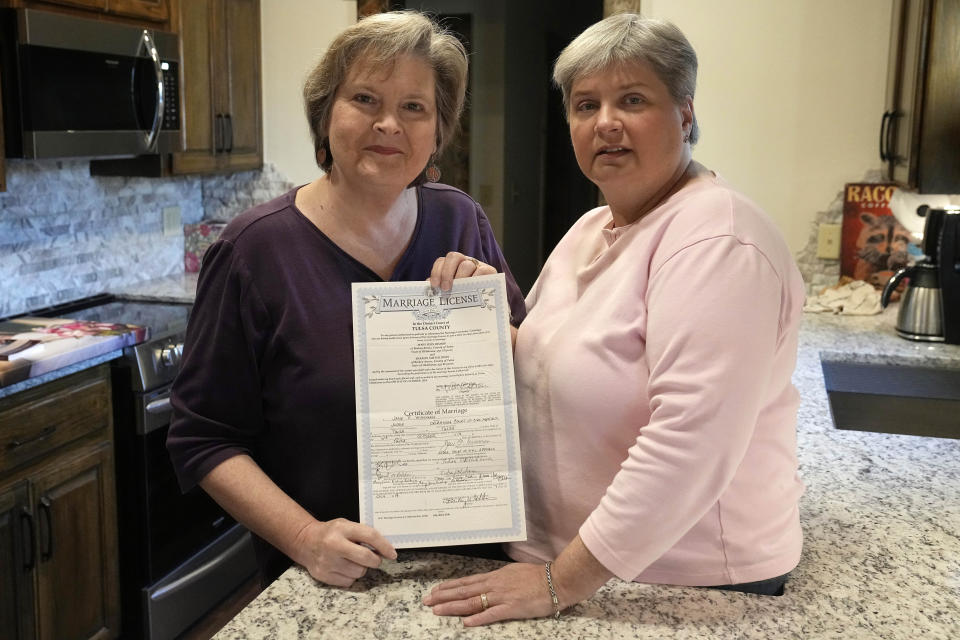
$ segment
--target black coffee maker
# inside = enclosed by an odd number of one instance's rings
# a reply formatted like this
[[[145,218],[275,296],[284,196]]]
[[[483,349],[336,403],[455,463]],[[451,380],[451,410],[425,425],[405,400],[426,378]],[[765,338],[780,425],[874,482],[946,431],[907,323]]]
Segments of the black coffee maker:
[[[900,270],[890,278],[881,295],[881,306],[886,306],[893,291],[903,278],[909,278],[909,284],[902,298],[896,326],[897,333],[902,337],[913,340],[941,342],[960,345],[960,207],[946,207],[938,210],[921,205],[916,214],[926,218],[922,247],[924,257],[913,265]]]

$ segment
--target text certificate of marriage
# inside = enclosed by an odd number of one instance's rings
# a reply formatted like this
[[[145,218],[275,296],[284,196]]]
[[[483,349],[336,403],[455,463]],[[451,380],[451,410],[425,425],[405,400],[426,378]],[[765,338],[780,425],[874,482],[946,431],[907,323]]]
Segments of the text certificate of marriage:
[[[426,282],[353,283],[353,294],[360,521],[377,529],[399,548],[526,540],[526,530],[508,305],[504,275],[498,274],[455,280],[451,292],[438,294]]]

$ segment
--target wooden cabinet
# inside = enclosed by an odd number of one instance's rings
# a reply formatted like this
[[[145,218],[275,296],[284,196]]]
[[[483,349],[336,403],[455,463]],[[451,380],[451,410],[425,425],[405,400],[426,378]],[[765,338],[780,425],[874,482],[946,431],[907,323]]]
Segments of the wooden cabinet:
[[[7,489],[0,491],[0,593],[5,594],[0,599],[0,638],[35,638],[34,615],[34,596],[33,575],[36,563],[35,531],[34,526],[35,520],[28,495],[28,482],[22,481]]]
[[[32,479],[37,511],[37,604],[40,638],[87,638],[115,636],[119,629],[119,593],[116,530],[116,507],[112,450],[112,443],[107,442],[74,459],[69,460]]]
[[[116,509],[112,435],[112,415],[109,369],[102,365],[0,400],[0,591],[0,636],[6,640],[115,638],[120,631]]]
[[[886,105],[880,128],[880,154],[887,178],[921,193],[960,193],[960,108],[960,58],[956,53],[956,45],[960,40],[960,0],[894,0],[892,22]]]
[[[168,20],[170,15],[169,4],[167,0],[108,0],[107,5],[107,11],[115,14],[145,19],[157,22],[164,22]]]
[[[38,0],[38,4],[44,3],[48,4],[72,7],[76,7],[84,9],[106,12],[107,6],[107,0]]]
[[[260,58],[260,13],[259,0],[180,0],[178,10],[179,29],[183,54],[182,73],[182,125],[184,150],[173,154],[173,173],[204,173],[253,169],[262,166],[262,132]]]
[[[74,9],[102,14],[108,16],[120,16],[128,18],[135,18],[155,22],[168,22],[170,15],[169,0],[6,0],[5,4],[9,6],[21,6],[47,10],[66,9]]]

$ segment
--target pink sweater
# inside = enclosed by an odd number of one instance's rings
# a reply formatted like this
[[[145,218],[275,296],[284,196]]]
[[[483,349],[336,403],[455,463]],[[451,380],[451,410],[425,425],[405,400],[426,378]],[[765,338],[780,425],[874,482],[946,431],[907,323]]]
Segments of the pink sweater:
[[[517,337],[515,360],[529,540],[508,546],[508,554],[521,562],[553,559],[579,532],[586,546],[607,569],[624,580],[684,585],[720,585],[754,581],[782,575],[797,566],[802,543],[797,504],[804,488],[797,472],[795,426],[799,396],[790,379],[795,366],[804,286],[791,254],[776,227],[758,207],[718,177],[692,182],[637,222],[614,230],[607,206],[583,215],[552,252],[527,299],[528,314]]]

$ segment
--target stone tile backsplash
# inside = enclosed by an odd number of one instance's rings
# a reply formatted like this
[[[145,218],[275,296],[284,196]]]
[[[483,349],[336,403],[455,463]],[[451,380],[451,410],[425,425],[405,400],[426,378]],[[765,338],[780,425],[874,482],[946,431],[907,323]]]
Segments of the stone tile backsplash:
[[[171,235],[163,234],[162,212],[165,207],[180,207],[182,224],[196,223],[203,219],[229,220],[247,208],[282,193],[293,186],[269,164],[263,170],[212,176],[157,178],[90,177],[87,161],[32,161],[10,160],[7,165],[7,191],[0,194],[0,318],[184,271],[184,241],[182,229]]]
[[[9,160],[7,167],[7,192],[0,193],[0,318],[130,285],[142,281],[184,272],[184,236],[181,230],[170,236],[163,235],[162,212],[165,207],[179,206],[183,225],[207,220],[228,221],[250,207],[281,194],[294,186],[269,163],[261,170],[222,175],[159,179],[147,178],[90,177],[86,161],[33,161]],[[796,256],[810,295],[836,283],[839,277],[839,260],[823,260],[816,256],[817,226],[823,222],[838,223],[842,217],[842,188],[828,208],[818,214],[812,223],[808,244]],[[880,182],[879,171],[867,173],[862,182]]]

